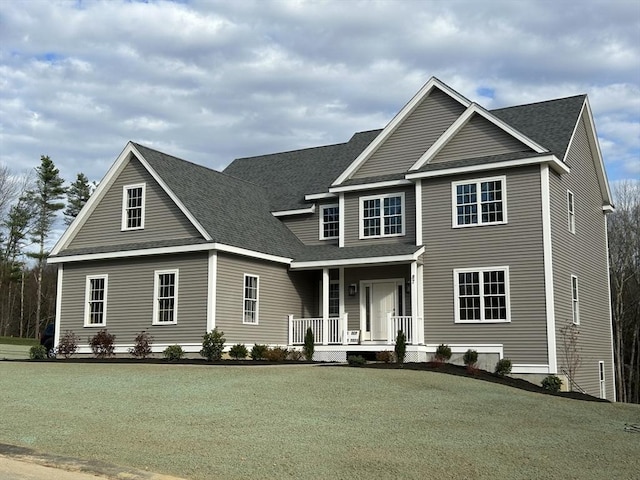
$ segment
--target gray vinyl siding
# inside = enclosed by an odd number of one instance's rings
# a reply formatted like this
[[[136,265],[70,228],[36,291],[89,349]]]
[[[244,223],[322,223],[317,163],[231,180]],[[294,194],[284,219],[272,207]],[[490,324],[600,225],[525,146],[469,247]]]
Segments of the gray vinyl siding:
[[[292,314],[297,318],[310,316],[314,305],[314,290],[317,284],[311,280],[309,272],[289,272],[286,265],[237,256],[218,253],[217,265],[216,318],[216,326],[224,332],[227,344],[241,343],[246,344],[260,343],[286,345],[288,341],[288,315]],[[259,276],[258,324],[243,324],[243,308],[244,274]]]
[[[491,172],[491,175],[506,175],[506,195],[508,224],[452,228],[451,181],[481,178],[486,175],[469,175],[423,180],[423,238],[426,248],[423,273],[424,286],[425,342],[429,344],[503,344],[505,357],[510,358],[513,363],[544,364],[548,362],[543,256],[542,220],[540,196],[540,168],[536,166],[510,170]],[[455,324],[453,269],[477,267],[496,267],[509,266],[511,323]]]
[[[71,249],[122,244],[139,243],[149,241],[202,237],[191,223],[137,159],[133,157],[115,180],[71,242],[68,248]],[[146,183],[145,192],[145,228],[141,230],[121,231],[123,191],[124,185]]]
[[[73,263],[68,263],[64,265],[60,332],[70,330],[80,337],[80,344],[87,344],[88,337],[95,335],[102,327],[84,327],[85,289],[87,276],[108,274],[106,329],[116,336],[116,345],[132,345],[136,335],[143,330],[152,335],[155,344],[200,343],[207,326],[207,277],[208,266],[206,253],[194,253],[168,256],[159,256]],[[177,325],[152,325],[155,270],[178,269],[178,288]]]
[[[475,158],[479,157],[532,150],[509,134],[476,113],[433,159],[429,163],[439,163],[469,158]]]
[[[585,126],[581,119],[577,129],[566,160],[571,169],[571,173],[560,176],[554,173],[550,173],[550,201],[552,228],[552,245],[558,366],[566,369],[561,329],[572,321],[571,275],[576,275],[578,280],[580,321],[579,348],[582,361],[576,376],[576,382],[591,395],[599,396],[599,382],[598,361],[605,361],[607,398],[613,400],[613,373],[611,345],[610,309],[608,293],[609,285],[607,266],[606,233],[605,215],[602,210],[603,201],[592,155],[588,142]],[[573,191],[575,210],[575,235],[568,231],[567,190]]]
[[[298,238],[302,242],[306,245],[338,244],[338,239],[332,240],[320,240],[320,221],[321,205],[317,205],[316,211],[312,214],[294,215],[286,217],[282,217],[282,221]],[[325,203],[324,205],[338,205],[338,198],[335,202]]]
[[[411,186],[350,193],[345,193],[345,212],[344,216],[345,222],[345,246],[361,246],[371,242],[386,243],[404,243],[415,244],[415,187]],[[404,206],[405,235],[401,236],[364,239],[359,239],[360,231],[360,220],[359,216],[360,206],[360,198],[375,195],[394,194],[404,192]]]
[[[446,130],[465,109],[460,103],[438,89],[434,89],[415,109],[378,149],[354,174],[352,178],[365,178],[407,171]]]

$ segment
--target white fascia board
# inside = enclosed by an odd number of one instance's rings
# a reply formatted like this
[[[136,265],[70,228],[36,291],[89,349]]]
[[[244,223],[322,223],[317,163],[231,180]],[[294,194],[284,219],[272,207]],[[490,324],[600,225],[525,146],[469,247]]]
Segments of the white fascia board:
[[[279,263],[287,264],[288,265],[292,263],[292,258],[283,257],[264,253],[233,246],[217,243],[212,243],[213,246],[217,251],[235,254],[274,262]]]
[[[296,209],[279,211],[274,211],[270,213],[275,217],[288,216],[314,213],[316,208],[315,204],[312,206],[300,209]]]
[[[432,91],[434,87],[439,89],[466,107],[470,105],[470,101],[443,83],[435,77],[431,77],[428,81],[383,129],[380,133],[334,182],[331,186],[337,186],[350,178],[366,160],[368,160],[377,150],[393,133],[399,126]]]
[[[559,161],[555,155],[550,154],[543,156],[526,158],[471,166],[458,167],[438,170],[410,173],[406,174],[407,179],[431,178],[444,176],[478,172],[539,164],[548,163],[550,167],[559,173],[570,173],[569,167]]]
[[[611,213],[615,212],[615,210],[614,206],[610,205],[604,205],[602,208],[603,212],[607,213]]]
[[[291,264],[291,269],[293,270],[316,269],[330,267],[336,267],[353,266],[377,264],[400,263],[413,262],[417,260],[419,256],[423,254],[425,249],[423,246],[416,252],[412,254],[389,256],[373,257],[369,257],[353,259],[326,260],[299,262],[293,261]]]
[[[343,186],[334,187],[330,187],[330,192],[336,192],[334,193],[357,191],[379,189],[400,186],[405,186],[412,185],[413,182],[405,179],[400,179],[398,180],[392,180],[372,183],[362,184]]]
[[[321,200],[326,199],[334,199],[338,196],[332,193],[326,192],[325,193],[309,194],[305,195],[305,197],[304,197],[306,201]]]

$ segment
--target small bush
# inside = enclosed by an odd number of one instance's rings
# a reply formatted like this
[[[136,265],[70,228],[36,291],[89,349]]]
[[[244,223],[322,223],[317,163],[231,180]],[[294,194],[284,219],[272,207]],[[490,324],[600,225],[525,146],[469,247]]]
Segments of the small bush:
[[[266,353],[268,349],[269,348],[265,345],[255,344],[254,345],[251,350],[250,355],[253,360],[262,360],[266,358]]]
[[[229,356],[237,360],[246,358],[248,354],[248,351],[245,345],[241,344],[236,344],[231,347],[229,351]]]
[[[216,327],[210,332],[203,335],[202,349],[200,351],[200,355],[204,357],[209,361],[217,361],[221,360],[226,339],[224,337],[224,332],[220,331]]]
[[[106,358],[110,357],[114,355],[114,349],[115,335],[110,334],[106,329],[102,329],[93,337],[89,338],[89,344],[94,354],[98,358]]]
[[[265,356],[266,360],[274,362],[284,362],[287,358],[290,352],[285,348],[277,347],[273,347],[275,348],[270,348],[265,352]]]
[[[314,353],[314,345],[315,341],[313,332],[311,328],[312,327],[308,327],[305,334],[303,351],[305,359],[312,362]]]
[[[512,365],[510,360],[505,358],[503,358],[498,361],[495,368],[495,373],[501,376],[508,375],[511,371]]]
[[[376,360],[382,362],[386,363],[390,363],[394,361],[394,353],[388,350],[384,350],[386,351],[382,351],[376,352]]]
[[[151,355],[152,351],[151,349],[151,345],[153,342],[153,337],[142,330],[135,338],[133,347],[129,349],[129,353],[134,357],[144,359]]]
[[[444,344],[440,344],[437,348],[434,357],[435,361],[440,364],[448,362],[452,356],[452,352],[450,347]]]
[[[396,363],[402,365],[404,362],[406,354],[406,336],[400,329],[397,333],[396,341],[394,349],[395,353],[395,357]]]
[[[364,357],[360,355],[352,355],[348,356],[347,361],[350,366],[356,366],[354,367],[362,366],[366,364],[366,361]]]
[[[47,358],[47,348],[42,345],[35,345],[37,346],[32,346],[29,351],[29,355],[30,359],[35,360],[42,360]]]
[[[463,357],[463,361],[466,366],[476,367],[475,366],[478,360],[478,353],[476,350],[468,349],[465,353]]]
[[[180,345],[172,345],[165,348],[163,352],[165,359],[171,362],[180,360],[184,357],[185,353]]]
[[[288,355],[288,359],[294,361],[301,361],[304,357],[306,360],[306,358],[303,352],[299,350],[291,349],[293,350],[290,350]]]
[[[64,335],[60,338],[58,346],[56,351],[57,355],[61,355],[65,358],[69,358],[77,351],[78,347],[79,338],[71,331],[67,330]]]
[[[550,375],[545,377],[541,383],[542,387],[546,390],[553,392],[559,392],[561,388],[563,382],[560,378],[554,375]]]

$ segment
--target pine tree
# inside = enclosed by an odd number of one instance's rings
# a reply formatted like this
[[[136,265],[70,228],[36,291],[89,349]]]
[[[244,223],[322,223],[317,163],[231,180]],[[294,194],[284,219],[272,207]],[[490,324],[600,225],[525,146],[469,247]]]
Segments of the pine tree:
[[[48,253],[45,249],[45,243],[51,231],[56,212],[64,208],[64,203],[60,202],[65,193],[64,182],[53,162],[48,156],[41,156],[41,165],[35,168],[36,174],[35,189],[28,191],[28,198],[34,213],[34,219],[31,234],[33,242],[39,245],[39,251],[28,255],[37,260],[37,293],[35,326],[36,338],[40,338],[40,332],[42,301],[42,285],[43,269]]]
[[[70,225],[77,216],[82,208],[86,203],[93,192],[93,188],[88,179],[82,172],[77,174],[76,181],[70,185],[67,191],[67,207],[64,212],[65,220],[66,225]]]

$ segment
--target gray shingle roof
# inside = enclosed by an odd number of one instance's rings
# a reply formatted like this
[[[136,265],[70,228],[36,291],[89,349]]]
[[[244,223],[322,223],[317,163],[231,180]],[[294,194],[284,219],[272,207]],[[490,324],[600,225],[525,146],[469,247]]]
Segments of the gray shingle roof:
[[[403,255],[409,255],[418,251],[421,247],[407,243],[379,244],[377,243],[361,246],[345,247],[341,248],[336,245],[329,245],[307,246],[294,258],[294,262],[299,262],[322,261],[359,259],[371,257],[385,257]]]
[[[193,239],[186,239],[164,240],[136,243],[99,246],[63,250],[58,256],[60,257],[80,255],[108,253],[159,248],[203,244],[209,243],[205,240],[198,237]]]

